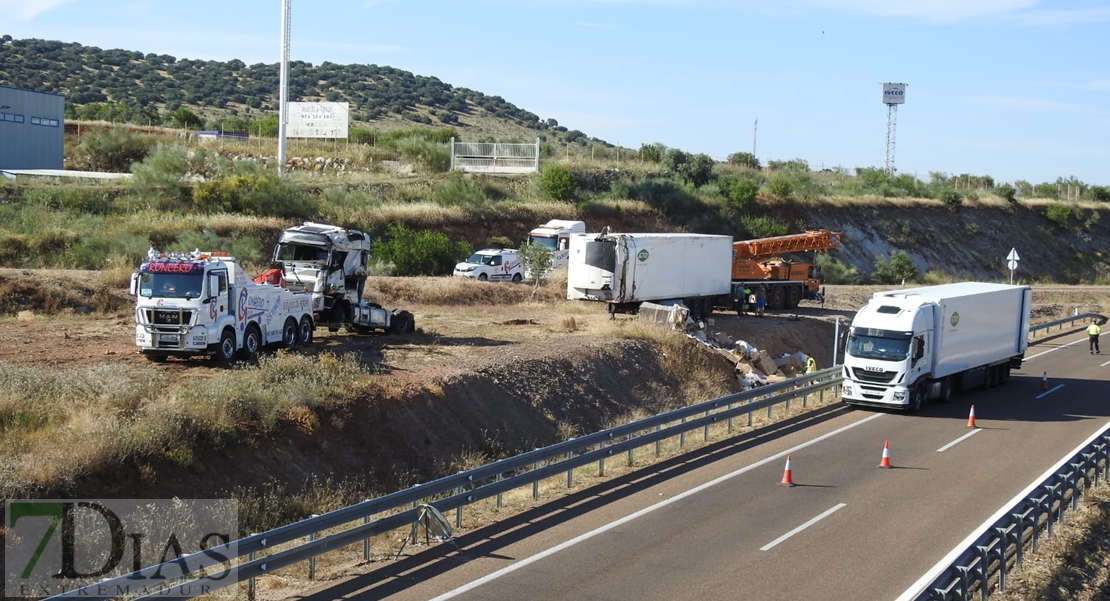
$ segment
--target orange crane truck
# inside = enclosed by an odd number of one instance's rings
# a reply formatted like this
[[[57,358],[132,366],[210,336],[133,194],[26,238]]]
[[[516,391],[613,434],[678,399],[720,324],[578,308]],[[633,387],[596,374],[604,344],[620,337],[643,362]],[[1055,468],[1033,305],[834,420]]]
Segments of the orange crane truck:
[[[815,263],[798,262],[782,258],[783,254],[807,252],[826,252],[840,247],[841,233],[825,230],[808,230],[804,233],[733,242],[732,278],[733,284],[732,289],[741,294],[745,288],[755,291],[760,284],[766,288],[766,309],[796,308],[802,299],[820,300],[822,295],[819,268]],[[741,304],[737,302],[737,309],[739,313]],[[754,309],[750,302],[749,308]]]

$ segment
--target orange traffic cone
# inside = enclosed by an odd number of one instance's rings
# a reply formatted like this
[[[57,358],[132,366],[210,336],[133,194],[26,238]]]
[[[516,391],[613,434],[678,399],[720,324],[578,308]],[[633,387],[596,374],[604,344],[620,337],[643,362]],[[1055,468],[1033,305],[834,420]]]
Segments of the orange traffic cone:
[[[1041,385],[1041,390],[1048,390],[1049,386],[1048,385],[1047,371],[1045,371],[1042,378]]]
[[[889,442],[885,440],[884,445],[881,461],[878,467],[883,468],[890,468],[891,466],[889,448]]]
[[[967,425],[968,428],[977,428],[976,423],[975,416],[975,412],[974,405],[971,405],[970,413]]]
[[[780,483],[780,485],[792,487],[796,485],[792,482],[791,455],[788,455],[786,463],[782,480]]]

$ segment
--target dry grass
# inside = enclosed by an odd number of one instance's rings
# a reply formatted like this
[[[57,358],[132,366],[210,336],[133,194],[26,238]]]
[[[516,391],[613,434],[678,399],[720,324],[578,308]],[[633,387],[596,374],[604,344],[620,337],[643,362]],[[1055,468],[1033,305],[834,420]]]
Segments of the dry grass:
[[[1084,497],[1078,511],[1067,514],[1066,521],[1055,526],[1053,536],[1040,539],[1037,553],[1027,553],[1022,564],[1012,569],[1008,576],[1007,591],[994,591],[990,597],[991,601],[1022,601],[1030,599],[1045,601],[1103,601],[1110,598],[1110,555],[1106,554],[1110,546],[1110,486],[1104,483],[1097,488],[1089,490]]]

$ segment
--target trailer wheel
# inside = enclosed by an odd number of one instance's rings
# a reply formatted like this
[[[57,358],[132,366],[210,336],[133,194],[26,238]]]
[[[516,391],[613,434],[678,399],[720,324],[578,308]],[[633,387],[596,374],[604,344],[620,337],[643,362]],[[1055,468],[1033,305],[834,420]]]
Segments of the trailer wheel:
[[[292,349],[296,347],[299,339],[298,325],[294,318],[290,317],[286,321],[283,327],[282,334],[282,346],[287,349]]]
[[[234,331],[228,328],[223,330],[217,350],[217,352],[214,356],[217,361],[224,364],[229,363],[234,359],[236,351],[236,341]]]
[[[300,319],[298,330],[298,343],[301,345],[308,345],[312,343],[314,330],[312,320],[306,315]]]
[[[1011,368],[1009,364],[1004,365],[1000,366],[1000,385],[1003,385],[1008,382],[1011,374]]]
[[[248,325],[244,335],[243,345],[239,352],[242,360],[249,362],[253,362],[257,360],[262,344],[262,339],[258,326],[252,323]]]

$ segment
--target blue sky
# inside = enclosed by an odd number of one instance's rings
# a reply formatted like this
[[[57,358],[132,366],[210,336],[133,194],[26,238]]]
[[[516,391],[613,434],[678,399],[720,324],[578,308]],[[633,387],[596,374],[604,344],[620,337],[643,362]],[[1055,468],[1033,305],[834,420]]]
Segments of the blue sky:
[[[561,125],[630,148],[654,142],[723,160],[729,153],[754,149],[761,161],[803,158],[812,167],[884,167],[886,155],[887,110],[881,96],[882,82],[907,83],[906,103],[897,109],[896,169],[927,180],[930,173],[990,175],[1002,183],[1021,179],[1035,183],[1073,177],[1089,184],[1110,184],[1110,0],[445,0],[293,1],[291,58],[304,61],[387,65],[495,96]],[[277,63],[280,55],[281,1],[0,0],[1,34],[171,55],[180,58]]]

